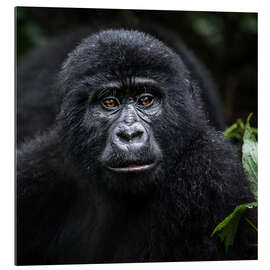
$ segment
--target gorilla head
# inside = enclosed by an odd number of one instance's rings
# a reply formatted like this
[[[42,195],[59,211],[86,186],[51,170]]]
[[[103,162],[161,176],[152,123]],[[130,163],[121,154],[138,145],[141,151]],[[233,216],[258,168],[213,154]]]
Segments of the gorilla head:
[[[115,30],[107,30],[91,36],[82,41],[80,45],[71,53],[64,64],[60,73],[58,82],[62,103],[60,112],[58,116],[58,123],[65,150],[76,163],[83,178],[89,181],[95,178],[95,183],[110,190],[125,193],[141,193],[153,188],[157,185],[164,184],[167,173],[173,174],[173,170],[185,147],[194,135],[199,124],[200,113],[198,109],[193,103],[189,75],[180,57],[158,40],[146,34],[137,31]]]

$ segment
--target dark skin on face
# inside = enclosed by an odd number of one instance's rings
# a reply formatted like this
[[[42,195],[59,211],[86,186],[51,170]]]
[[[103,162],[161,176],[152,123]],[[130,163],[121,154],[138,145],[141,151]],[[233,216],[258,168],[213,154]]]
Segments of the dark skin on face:
[[[162,107],[164,100],[164,91],[157,82],[151,79],[134,77],[122,83],[114,82],[104,85],[89,98],[90,109],[94,114],[98,114],[101,121],[108,120],[109,130],[109,134],[111,134],[108,138],[104,152],[102,154],[100,161],[105,168],[116,173],[138,173],[153,169],[160,161],[161,157],[160,150],[151,132],[151,122],[162,114]],[[127,156],[126,160],[119,162],[111,162],[111,157],[117,152]],[[152,151],[152,154],[146,159],[139,157],[142,151]]]

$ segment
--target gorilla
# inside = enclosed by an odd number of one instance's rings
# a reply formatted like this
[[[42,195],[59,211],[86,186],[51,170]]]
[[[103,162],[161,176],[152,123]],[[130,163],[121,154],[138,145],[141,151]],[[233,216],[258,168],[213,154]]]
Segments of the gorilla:
[[[209,119],[202,92],[201,77],[196,78],[197,72],[193,67],[199,67],[183,49],[181,54],[156,37],[140,31],[119,29],[100,31],[85,38],[69,53],[56,76],[55,83],[50,76],[43,84],[32,83],[32,88],[28,95],[28,104],[37,99],[41,109],[36,111],[26,106],[27,94],[23,99],[20,86],[25,81],[18,68],[18,131],[17,172],[16,265],[46,264],[144,262],[257,259],[256,236],[246,223],[242,221],[233,247],[226,252],[219,238],[210,236],[216,225],[232,212],[237,205],[253,201],[250,185],[244,172],[236,150],[217,128],[221,128],[222,124],[214,126]],[[39,53],[39,61],[55,63],[53,58]],[[39,120],[30,133],[31,116]],[[37,117],[46,114],[47,108],[49,116],[46,123]],[[56,100],[55,111],[51,108],[52,100],[49,91]],[[42,72],[36,68],[36,77],[42,76]],[[44,92],[45,87],[52,90]]]

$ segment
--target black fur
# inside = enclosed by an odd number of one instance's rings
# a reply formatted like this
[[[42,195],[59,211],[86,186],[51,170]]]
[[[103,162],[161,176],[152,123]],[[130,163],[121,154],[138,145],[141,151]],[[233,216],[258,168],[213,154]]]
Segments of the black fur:
[[[234,148],[222,135],[209,125],[203,111],[199,85],[194,83],[192,70],[188,70],[181,57],[158,40],[142,32],[119,30],[109,30],[92,35],[83,41],[69,56],[62,67],[56,87],[60,106],[55,123],[43,134],[22,145],[18,151],[17,178],[17,264],[48,264],[126,262],[249,259],[257,259],[256,235],[246,223],[241,224],[234,247],[226,254],[223,246],[217,237],[210,237],[214,227],[230,213],[238,204],[254,201],[250,187]],[[107,114],[99,104],[100,100],[96,98],[96,91],[113,82],[118,82],[124,95],[132,96],[137,86],[136,78],[143,78],[154,80],[161,90],[156,99],[159,110],[154,111],[150,108],[132,122],[141,123],[148,137],[147,141],[141,147],[124,151],[113,140],[112,135],[118,125],[128,121],[125,114]],[[133,160],[146,162],[148,159],[161,161],[152,169],[144,172],[117,173],[109,171],[103,166],[108,163],[124,166],[125,162]],[[122,111],[128,106],[124,102]]]
[[[74,49],[82,39],[94,32],[100,32],[99,27],[84,27],[64,34],[55,39],[38,49],[25,56],[18,64],[17,73],[17,141],[18,145],[28,140],[38,133],[42,132],[50,127],[55,121],[58,108],[56,99],[57,93],[54,87],[54,81],[68,53]],[[148,21],[130,25],[123,22],[117,24],[117,28],[140,29],[161,40],[176,52],[181,58],[190,72],[190,76],[194,85],[194,88],[198,87],[199,94],[203,102],[204,109],[209,120],[209,124],[217,128],[217,130],[224,130],[225,126],[222,105],[219,99],[218,92],[212,78],[206,69],[181,40],[176,34],[164,28],[160,25],[152,24]]]

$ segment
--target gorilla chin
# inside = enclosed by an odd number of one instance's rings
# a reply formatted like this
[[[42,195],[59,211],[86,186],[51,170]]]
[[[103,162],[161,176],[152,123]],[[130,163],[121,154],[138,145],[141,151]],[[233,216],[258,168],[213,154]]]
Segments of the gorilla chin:
[[[125,145],[114,139],[109,139],[99,161],[100,165],[100,180],[97,184],[101,187],[102,190],[106,189],[106,192],[119,198],[131,198],[132,196],[149,197],[149,193],[154,194],[161,175],[165,172],[161,169],[163,162],[163,158],[161,150],[159,146],[150,132],[145,132],[146,139],[141,143],[137,142],[141,139],[133,137],[133,140],[136,140],[136,144],[131,140],[124,142]],[[112,128],[117,130],[117,126]]]
[[[156,169],[156,168],[160,163],[162,159],[161,153],[158,147],[152,151],[145,146],[143,151],[132,152],[134,151],[127,152],[123,151],[117,151],[112,148],[110,153],[108,154],[109,158],[106,158],[106,151],[101,159],[101,163],[104,168],[111,172],[114,172],[120,174],[136,174],[140,173],[151,172]]]

